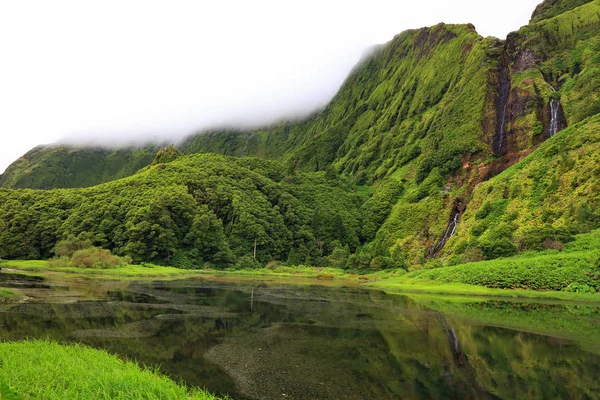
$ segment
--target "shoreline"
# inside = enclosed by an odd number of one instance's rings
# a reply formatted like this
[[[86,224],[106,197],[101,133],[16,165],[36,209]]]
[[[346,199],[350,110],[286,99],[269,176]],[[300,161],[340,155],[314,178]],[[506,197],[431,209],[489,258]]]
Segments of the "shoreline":
[[[600,293],[579,293],[560,291],[538,291],[527,289],[502,289],[458,283],[444,283],[432,280],[410,278],[405,276],[405,272],[393,271],[384,271],[359,275],[339,269],[310,267],[287,267],[276,270],[263,269],[230,271],[220,270],[185,270],[172,267],[131,265],[112,269],[85,269],[73,267],[50,267],[47,261],[41,260],[24,261],[20,260],[5,261],[2,263],[4,272],[32,275],[54,274],[55,277],[63,274],[71,277],[75,276],[91,279],[124,280],[165,280],[201,278],[228,280],[272,279],[285,284],[315,284],[325,286],[358,286],[364,288],[383,291],[389,294],[422,294],[464,297],[481,297],[486,298],[555,300],[573,302],[600,303]]]

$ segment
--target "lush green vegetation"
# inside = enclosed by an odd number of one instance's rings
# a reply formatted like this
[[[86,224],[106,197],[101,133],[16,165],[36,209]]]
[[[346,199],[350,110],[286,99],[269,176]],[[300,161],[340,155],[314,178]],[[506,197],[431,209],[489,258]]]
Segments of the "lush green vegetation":
[[[318,263],[336,248],[354,250],[359,244],[359,208],[364,198],[354,192],[352,186],[340,178],[328,179],[325,173],[286,175],[284,167],[279,163],[254,159],[239,159],[214,155],[194,155],[150,167],[132,177],[87,189],[39,191],[27,190],[0,190],[0,255],[4,258],[47,258],[56,254],[55,247],[58,241],[73,238],[107,249],[120,256],[128,256],[137,262],[155,262],[185,268],[201,268],[206,262],[211,267],[251,268],[260,266],[271,260],[287,260],[293,248],[297,261]]]
[[[404,32],[375,50],[355,69],[327,108],[302,121],[283,123],[251,131],[209,132],[193,136],[179,146],[111,151],[75,149],[66,147],[35,149],[13,165],[1,179],[3,187],[43,187],[84,186],[138,172],[130,177],[84,189],[39,191],[0,189],[0,257],[37,259],[61,256],[54,245],[65,240],[88,242],[99,249],[84,249],[55,261],[55,267],[113,267],[130,261],[155,263],[189,269],[206,268],[259,270],[268,264],[282,268],[304,265],[362,271],[428,269],[444,266],[458,266],[445,272],[414,272],[439,281],[468,283],[495,287],[585,291],[599,288],[587,274],[593,266],[594,251],[561,253],[578,234],[600,228],[600,85],[600,1],[547,0],[535,11],[531,24],[510,35],[505,42],[479,36],[472,25],[440,25]],[[558,128],[570,127],[550,138],[550,101],[560,101]],[[457,228],[441,252],[432,252],[457,214]],[[531,256],[482,264],[472,263],[550,249],[555,253]],[[78,176],[65,183],[66,176]]]
[[[587,234],[576,235],[575,239],[560,250],[531,251],[517,256],[487,261],[469,263],[432,269],[419,269],[400,276],[375,283],[372,285],[392,291],[417,291],[433,293],[472,294],[500,296],[513,296],[570,299],[582,299],[600,301],[600,258],[600,229]],[[528,290],[541,291],[536,293]],[[562,291],[550,293],[547,291]]]
[[[532,16],[531,22],[538,22],[542,20],[551,18],[578,7],[582,5],[594,1],[592,0],[564,0],[560,1],[552,0],[547,0],[537,6]]]
[[[523,161],[494,178],[482,184],[477,188],[457,230],[457,235],[447,244],[447,250],[453,250],[449,262],[456,263],[509,256],[519,251],[551,249],[560,250],[573,239],[573,233],[586,232],[600,227],[600,169],[600,116],[595,116],[556,135],[546,142],[535,152]]]
[[[190,390],[161,375],[158,371],[140,368],[135,362],[123,361],[101,350],[92,349],[81,345],[62,346],[55,342],[37,341],[26,341],[10,343],[0,343],[0,370],[2,393],[2,399],[99,399],[196,399],[209,400],[217,398],[201,390]]]
[[[153,158],[157,146],[151,146],[143,148],[126,148],[115,150],[111,150],[103,148],[80,148],[68,146],[48,147],[39,146],[33,149],[9,166],[5,172],[0,176],[0,187],[11,188],[32,188],[41,189],[87,187],[132,175],[140,169],[148,165]]]

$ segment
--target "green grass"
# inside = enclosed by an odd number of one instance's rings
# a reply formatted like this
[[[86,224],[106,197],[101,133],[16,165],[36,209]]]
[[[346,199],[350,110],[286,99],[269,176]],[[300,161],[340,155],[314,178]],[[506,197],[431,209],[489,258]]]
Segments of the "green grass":
[[[51,271],[69,273],[112,276],[123,277],[164,277],[197,274],[199,271],[181,269],[170,267],[156,266],[151,264],[139,265],[128,265],[116,268],[108,269],[90,268],[64,267],[50,266],[48,260],[10,260],[3,263],[5,268],[14,268],[19,270],[36,272],[39,271]]]
[[[22,298],[23,297],[18,291],[10,289],[4,288],[0,288],[0,303],[8,303],[16,301]]]
[[[107,269],[52,266],[47,260],[8,260],[3,263],[4,267],[17,269],[21,271],[38,272],[50,271],[64,273],[103,277],[120,278],[171,278],[204,275],[239,276],[265,276],[319,278],[323,275],[332,275],[336,279],[358,279],[357,275],[338,268],[325,268],[305,266],[279,266],[272,269],[266,268],[247,270],[218,270],[214,269],[194,270],[160,266],[151,264],[135,265],[128,265],[116,268]],[[369,274],[373,277],[378,274]]]
[[[420,280],[429,280],[444,283],[458,283],[482,286],[490,288],[510,289],[551,290],[558,291],[566,289],[571,283],[576,283],[588,285],[598,290],[600,286],[600,270],[595,265],[598,252],[593,250],[561,254],[542,254],[537,256],[523,257],[516,257],[480,262],[469,263],[456,266],[411,272],[407,275],[407,279]]]
[[[177,383],[153,370],[141,368],[134,362],[124,361],[101,350],[92,349],[81,345],[63,346],[53,342],[35,340],[11,343],[0,343],[0,373],[3,382],[24,399],[70,400],[77,399],[185,399],[211,400],[217,398],[206,392],[196,389],[189,390],[183,385]]]
[[[475,296],[509,298],[548,299],[571,301],[600,302],[600,294],[573,293],[569,292],[551,291],[518,290],[512,289],[496,289],[473,285],[454,283],[441,283],[429,280],[419,280],[407,278],[396,278],[387,280],[367,283],[367,286],[379,289],[391,294],[410,293],[421,293],[464,296]]]
[[[380,280],[369,285],[391,292],[418,292],[443,294],[512,297],[543,298],[569,300],[600,301],[600,293],[573,293],[566,291],[576,286],[598,291],[600,290],[599,244],[600,240],[600,229],[587,234],[577,235],[574,241],[566,245],[562,252],[551,250],[539,252],[528,252],[513,257],[410,272],[404,275]]]

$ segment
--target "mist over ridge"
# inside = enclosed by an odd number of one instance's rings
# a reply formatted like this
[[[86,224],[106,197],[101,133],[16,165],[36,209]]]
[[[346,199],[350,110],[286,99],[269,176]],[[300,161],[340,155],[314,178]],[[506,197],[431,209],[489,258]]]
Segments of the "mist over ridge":
[[[513,0],[499,9],[492,1],[460,1],[451,3],[436,0],[410,5],[380,0],[367,7],[360,3],[310,2],[283,5],[273,1],[209,5],[188,1],[169,6],[151,2],[134,1],[125,5],[111,1],[86,5],[73,1],[63,0],[50,5],[41,3],[33,12],[22,4],[1,5],[0,34],[14,38],[6,47],[7,62],[0,77],[3,89],[0,100],[4,115],[0,126],[7,143],[0,151],[0,171],[18,157],[37,145],[56,142],[86,145],[118,146],[159,141],[175,142],[193,133],[220,127],[251,128],[305,116],[326,105],[367,49],[378,43],[385,43],[404,30],[440,23],[474,23],[482,35],[503,36],[527,22],[537,0],[528,0],[529,5]]]

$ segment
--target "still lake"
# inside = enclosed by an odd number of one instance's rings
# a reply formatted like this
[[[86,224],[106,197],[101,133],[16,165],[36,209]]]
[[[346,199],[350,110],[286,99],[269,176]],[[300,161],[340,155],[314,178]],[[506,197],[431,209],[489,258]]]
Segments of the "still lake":
[[[154,367],[176,380],[237,399],[600,399],[600,310],[599,306],[569,303],[413,295],[389,295],[380,291],[332,283],[323,285],[304,280],[297,284],[274,279],[238,279],[213,277],[170,281],[115,281],[72,278],[50,274],[40,280],[4,272],[0,273],[0,286],[20,287],[30,298],[24,303],[0,306],[0,339],[47,338],[66,343],[79,342]]]

